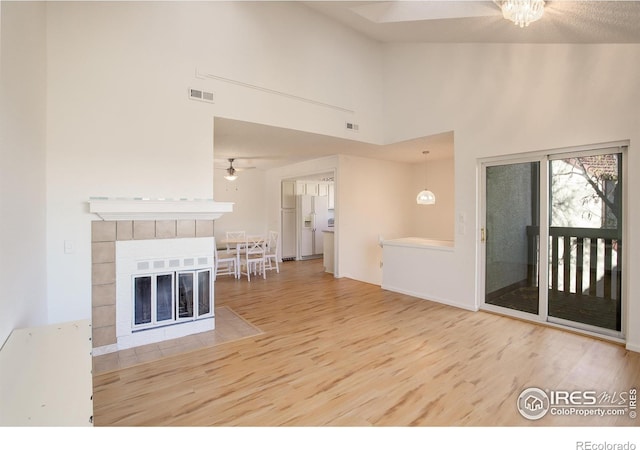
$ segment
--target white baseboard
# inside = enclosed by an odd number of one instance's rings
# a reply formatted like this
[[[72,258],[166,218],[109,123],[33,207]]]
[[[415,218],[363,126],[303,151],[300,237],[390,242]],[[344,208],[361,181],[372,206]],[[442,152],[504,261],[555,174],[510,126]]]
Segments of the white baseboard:
[[[410,296],[451,306],[475,312],[479,310],[477,307],[452,301],[448,299],[438,298],[440,297],[427,294],[415,292],[383,284],[380,288],[390,291],[399,293]]]
[[[627,342],[625,347],[627,350],[635,352],[640,353],[640,344],[636,344]]]

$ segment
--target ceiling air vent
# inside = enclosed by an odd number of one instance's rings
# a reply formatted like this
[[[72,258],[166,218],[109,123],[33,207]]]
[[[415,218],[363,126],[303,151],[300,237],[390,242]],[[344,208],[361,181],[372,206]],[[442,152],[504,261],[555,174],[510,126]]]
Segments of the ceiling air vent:
[[[346,122],[346,129],[354,132],[358,132],[359,128],[359,125],[355,123],[350,122]]]
[[[192,88],[189,88],[189,98],[193,100],[197,100],[202,101],[213,103],[214,101],[214,94],[211,92],[209,92]]]

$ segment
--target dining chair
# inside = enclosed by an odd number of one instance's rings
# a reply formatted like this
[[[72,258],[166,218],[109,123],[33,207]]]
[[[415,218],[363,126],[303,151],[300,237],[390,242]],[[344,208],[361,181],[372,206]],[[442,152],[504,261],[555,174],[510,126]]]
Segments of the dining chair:
[[[227,251],[235,251],[246,239],[246,231],[227,231],[226,236],[227,244],[226,242]],[[240,242],[240,244],[237,243]]]
[[[271,270],[275,269],[278,274],[279,272],[278,243],[279,243],[279,233],[275,231],[269,231],[268,238],[266,246],[265,259],[265,270]]]
[[[215,237],[214,238],[214,247],[215,251],[214,260],[215,267],[214,274],[214,281],[218,275],[234,275],[237,279],[239,276],[239,268],[237,264],[237,256],[235,252],[223,251],[219,251],[216,246]]]
[[[266,279],[265,260],[265,252],[266,240],[264,236],[248,236],[243,250],[240,267],[240,275],[247,275],[248,281],[251,281],[251,274],[262,274],[264,280]],[[244,268],[246,272],[241,271]]]

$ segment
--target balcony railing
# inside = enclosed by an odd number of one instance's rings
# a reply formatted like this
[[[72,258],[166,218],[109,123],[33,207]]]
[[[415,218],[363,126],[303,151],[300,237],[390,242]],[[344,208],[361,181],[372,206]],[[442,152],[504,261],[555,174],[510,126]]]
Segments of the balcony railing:
[[[550,295],[563,293],[568,294],[572,293],[621,301],[621,278],[622,244],[619,231],[614,229],[573,228],[567,227],[549,227],[550,249],[549,253],[550,263],[549,286]],[[532,286],[537,284],[539,227],[529,226],[527,230],[528,244],[528,283]]]

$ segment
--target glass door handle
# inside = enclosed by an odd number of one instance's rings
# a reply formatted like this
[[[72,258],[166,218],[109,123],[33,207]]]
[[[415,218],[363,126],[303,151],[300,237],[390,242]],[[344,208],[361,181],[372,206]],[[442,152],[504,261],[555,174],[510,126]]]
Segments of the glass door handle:
[[[486,240],[486,231],[484,227],[482,228],[481,229],[481,242],[485,242]]]

